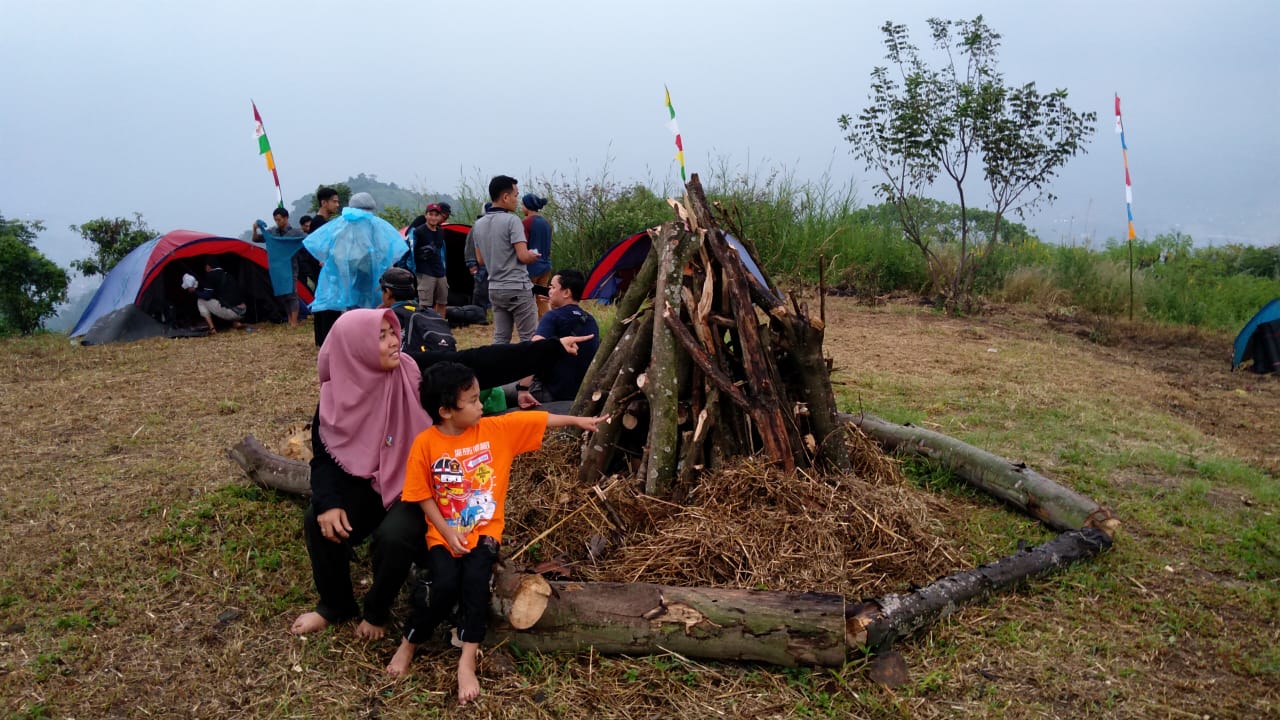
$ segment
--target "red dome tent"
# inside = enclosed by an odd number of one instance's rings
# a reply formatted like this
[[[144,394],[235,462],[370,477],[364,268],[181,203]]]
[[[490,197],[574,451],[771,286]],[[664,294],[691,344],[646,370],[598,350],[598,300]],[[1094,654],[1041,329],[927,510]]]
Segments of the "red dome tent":
[[[583,293],[583,299],[593,299],[606,303],[614,302],[625,292],[647,257],[651,247],[651,241],[647,231],[641,231],[627,237],[607,249],[588,276]],[[725,235],[726,240],[731,248],[737,251],[745,267],[759,282],[762,287],[768,287],[763,274],[738,240],[730,235]]]
[[[85,336],[84,344],[98,344],[157,336],[190,335],[183,327],[198,324],[194,296],[181,289],[181,276],[188,273],[200,278],[204,275],[206,263],[226,270],[239,284],[247,303],[245,322],[283,321],[285,311],[274,298],[267,267],[266,249],[241,240],[186,230],[176,230],[145,243],[132,251],[109,272],[72,331],[71,337]],[[314,298],[306,285],[297,282],[295,289],[301,301],[308,303]]]

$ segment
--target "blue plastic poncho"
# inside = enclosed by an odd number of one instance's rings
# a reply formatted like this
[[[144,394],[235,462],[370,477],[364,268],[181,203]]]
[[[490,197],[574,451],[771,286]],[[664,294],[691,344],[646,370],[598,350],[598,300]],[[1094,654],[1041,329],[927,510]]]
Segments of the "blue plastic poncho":
[[[268,267],[274,295],[279,296],[295,293],[295,280],[292,261],[293,255],[301,248],[306,235],[299,230],[290,226],[283,234],[274,226],[270,227],[259,221],[260,232],[263,238],[268,257]]]
[[[322,265],[311,309],[315,311],[331,310],[342,311],[353,308],[375,308],[381,303],[380,276],[408,250],[406,241],[392,225],[369,211],[348,207],[342,210],[341,216],[326,223],[307,237],[302,244]]]

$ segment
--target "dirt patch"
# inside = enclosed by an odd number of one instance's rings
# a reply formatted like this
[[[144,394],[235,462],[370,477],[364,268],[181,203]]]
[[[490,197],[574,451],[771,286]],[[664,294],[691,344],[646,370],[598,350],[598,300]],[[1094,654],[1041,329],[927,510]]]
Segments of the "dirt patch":
[[[1010,340],[1044,343],[1042,351],[1062,344],[1089,360],[1088,381],[1115,396],[1139,398],[1193,425],[1200,433],[1221,443],[1227,453],[1280,477],[1280,374],[1261,375],[1229,369],[1233,338],[1226,333],[1164,325],[1109,322],[1101,333],[1095,324],[1022,306],[994,305],[986,315],[970,318],[949,317],[905,302],[871,309],[829,299],[826,350],[847,372],[845,378],[881,368],[910,368],[916,372],[978,377],[992,369],[985,356],[998,351],[1000,342]],[[1055,383],[1052,354],[1033,359],[1045,370],[1039,378],[1047,384]]]

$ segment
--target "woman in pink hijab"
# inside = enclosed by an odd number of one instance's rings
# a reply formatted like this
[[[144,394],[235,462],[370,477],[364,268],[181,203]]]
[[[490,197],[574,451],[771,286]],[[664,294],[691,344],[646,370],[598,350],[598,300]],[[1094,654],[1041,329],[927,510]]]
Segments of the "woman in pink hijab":
[[[357,636],[368,639],[382,638],[392,605],[415,561],[426,557],[426,523],[420,508],[400,502],[406,458],[414,438],[432,422],[419,403],[421,368],[445,360],[463,363],[475,371],[482,387],[494,387],[524,378],[531,363],[540,366],[557,363],[587,337],[479,347],[458,352],[411,353],[401,351],[401,327],[391,309],[350,309],[336,320],[319,352],[320,403],[312,425],[311,502],[304,521],[304,532],[319,600],[314,610],[297,617],[290,630],[295,634],[306,634],[360,616]],[[360,609],[353,593],[349,564],[354,547],[370,538],[374,578]]]

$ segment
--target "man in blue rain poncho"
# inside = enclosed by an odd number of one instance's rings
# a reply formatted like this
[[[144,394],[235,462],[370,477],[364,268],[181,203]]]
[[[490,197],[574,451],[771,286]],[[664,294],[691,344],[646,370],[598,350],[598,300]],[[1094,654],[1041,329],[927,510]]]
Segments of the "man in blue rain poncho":
[[[381,301],[380,276],[409,250],[407,242],[391,224],[373,214],[375,203],[370,193],[361,192],[352,196],[348,207],[342,209],[341,214],[307,236],[303,245],[322,265],[312,305],[316,346],[320,347],[337,317],[346,310],[353,308],[377,308]]]

